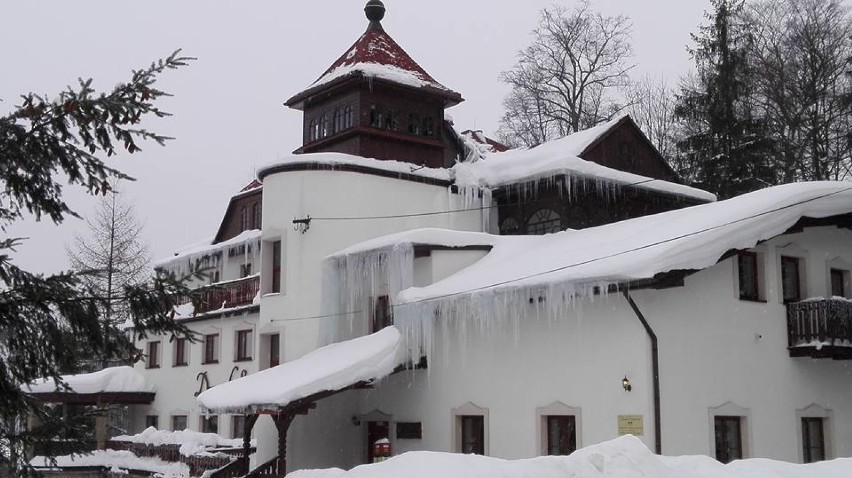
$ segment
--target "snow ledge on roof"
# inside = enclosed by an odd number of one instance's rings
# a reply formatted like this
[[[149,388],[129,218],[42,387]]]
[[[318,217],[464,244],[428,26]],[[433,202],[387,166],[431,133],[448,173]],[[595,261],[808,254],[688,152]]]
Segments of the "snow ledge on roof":
[[[122,393],[153,392],[153,387],[147,384],[141,373],[129,366],[107,368],[93,373],[62,376],[62,380],[71,388],[70,393],[84,394],[105,393]],[[63,388],[58,388],[53,379],[42,379],[25,386],[27,393],[64,393]]]
[[[205,410],[220,413],[243,413],[247,411],[272,410],[284,407],[293,402],[322,392],[341,390],[358,383],[378,380],[392,374],[397,367],[407,362],[400,331],[391,326],[376,333],[321,347],[299,358],[211,388],[197,396],[198,404]]]

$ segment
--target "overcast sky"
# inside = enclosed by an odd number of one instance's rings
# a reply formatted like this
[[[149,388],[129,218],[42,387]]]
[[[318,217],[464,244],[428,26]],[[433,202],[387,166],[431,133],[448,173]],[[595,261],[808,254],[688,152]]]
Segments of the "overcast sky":
[[[146,226],[145,234],[155,259],[170,255],[176,248],[215,235],[229,197],[253,179],[256,168],[284,157],[301,144],[301,113],[282,106],[283,101],[308,86],[361,35],[367,25],[363,10],[366,0],[260,1],[94,1],[43,0],[36,2],[4,2],[0,8],[0,38],[3,72],[0,77],[0,114],[5,114],[19,102],[19,95],[30,91],[53,95],[80,77],[93,77],[95,88],[108,89],[138,69],[178,48],[199,59],[188,67],[167,73],[157,85],[175,95],[161,105],[175,116],[146,125],[157,132],[177,138],[165,147],[144,144],[142,153],[121,156],[110,163],[138,179],[123,188]],[[512,68],[518,51],[527,45],[541,8],[557,3],[571,7],[575,1],[528,0],[512,2],[499,0],[384,0],[388,11],[383,22],[386,31],[438,81],[462,94],[466,101],[448,111],[458,127],[494,133],[501,113],[501,102],[508,89],[498,81],[499,72]],[[634,75],[660,74],[673,83],[692,67],[686,48],[710,0],[592,0],[592,7],[611,15],[623,14],[633,19]],[[68,268],[64,249],[76,233],[85,233],[84,222],[71,218],[58,228],[50,223],[14,225],[6,234],[30,237],[14,257],[18,264],[36,271],[55,272]],[[84,215],[93,209],[96,201],[66,187],[74,208]]]

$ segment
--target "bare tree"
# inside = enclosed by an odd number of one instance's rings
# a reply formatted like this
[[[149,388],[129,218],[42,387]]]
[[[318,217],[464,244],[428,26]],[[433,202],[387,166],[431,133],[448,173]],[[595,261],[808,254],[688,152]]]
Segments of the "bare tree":
[[[670,160],[676,156],[677,129],[678,121],[674,113],[676,98],[676,91],[670,87],[664,78],[646,75],[630,85],[627,91],[628,106],[626,110],[655,147],[666,159]]]
[[[137,218],[132,204],[124,198],[114,185],[112,191],[102,198],[93,216],[87,219],[89,233],[85,236],[79,235],[75,236],[73,247],[68,248],[67,252],[72,269],[80,275],[84,284],[98,297],[102,299],[104,304],[103,317],[108,321],[119,324],[125,321],[129,316],[129,311],[121,299],[125,287],[140,285],[150,277],[150,252],[142,237],[143,226]]]
[[[778,139],[779,161],[777,167],[785,181],[804,180],[845,179],[849,174],[850,140],[849,136],[852,107],[848,99],[850,89],[849,72],[849,59],[852,55],[852,19],[840,0],[791,0],[773,1],[764,0],[751,4],[747,12],[750,22],[756,27],[754,36],[756,48],[753,60],[758,70],[756,103],[763,109],[773,136]]]
[[[558,5],[541,11],[539,25],[533,32],[533,42],[518,54],[518,62],[513,69],[502,73],[500,78],[511,86],[511,92],[504,101],[505,114],[501,120],[499,135],[508,145],[531,145],[558,138],[592,126],[614,115],[623,108],[614,91],[628,84],[628,71],[634,66],[627,62],[633,53],[630,38],[631,21],[625,16],[606,16],[590,9],[589,0],[584,0],[570,10]]]

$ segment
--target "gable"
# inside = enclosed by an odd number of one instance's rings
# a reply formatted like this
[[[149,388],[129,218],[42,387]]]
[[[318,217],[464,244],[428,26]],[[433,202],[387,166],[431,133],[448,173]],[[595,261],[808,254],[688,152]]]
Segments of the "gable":
[[[257,229],[261,229],[262,205],[262,188],[258,187],[235,196],[231,198],[221,224],[213,242],[214,244],[222,242],[235,237],[245,230]]]
[[[664,157],[660,154],[629,116],[625,116],[615,127],[611,128],[586,148],[579,156],[583,159],[611,168],[648,177],[682,184],[681,180],[668,164]]]

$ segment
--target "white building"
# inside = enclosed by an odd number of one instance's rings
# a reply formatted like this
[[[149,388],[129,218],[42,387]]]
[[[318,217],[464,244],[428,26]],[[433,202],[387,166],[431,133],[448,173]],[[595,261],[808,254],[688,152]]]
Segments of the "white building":
[[[847,360],[852,358],[852,309],[850,281],[852,266],[852,186],[835,183],[785,185],[725,201],[678,183],[677,177],[627,116],[534,149],[503,152],[476,132],[460,134],[443,117],[443,109],[463,100],[426,73],[381,28],[384,7],[374,0],[366,8],[370,24],[364,35],[310,87],[286,103],[305,112],[304,143],[293,156],[259,170],[261,186],[234,196],[216,238],[159,264],[170,271],[204,264],[214,269],[210,305],[184,317],[204,341],[189,345],[154,337],[141,346],[149,352],[148,362],[137,366],[157,389],[154,404],[137,410],[137,425],[157,423],[160,428],[212,429],[214,416],[219,434],[236,437],[246,425],[259,441],[252,467],[286,455],[278,437],[287,436],[287,468],[352,466],[374,459],[373,442],[387,437],[395,454],[410,450],[460,451],[512,458],[561,453],[627,433],[638,435],[650,448],[668,455],[705,454],[725,461],[739,457],[768,457],[799,463],[852,454],[852,384]]]

